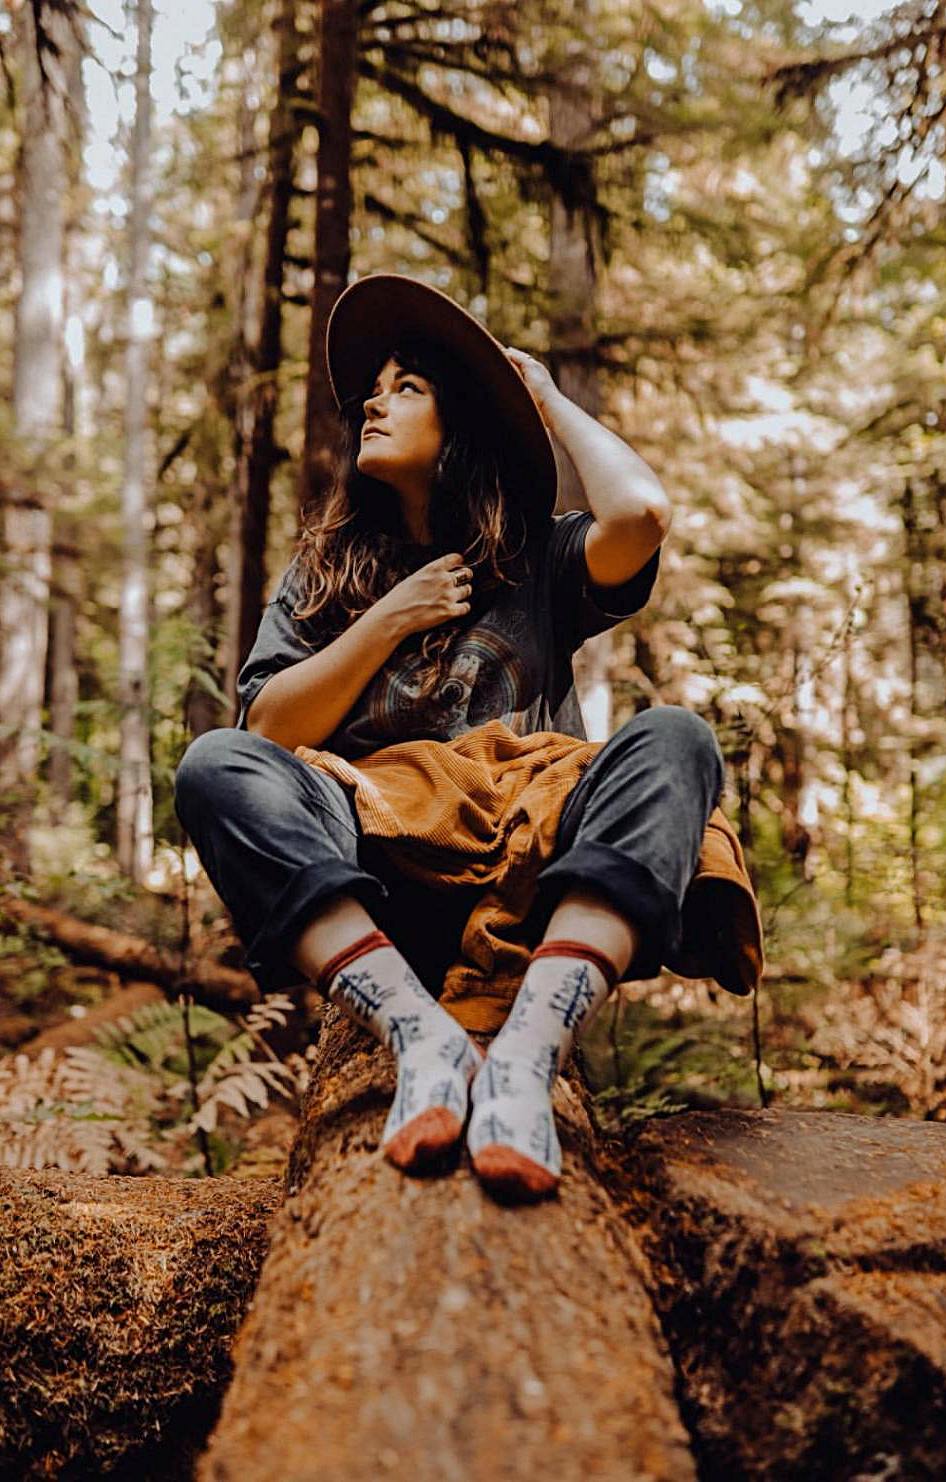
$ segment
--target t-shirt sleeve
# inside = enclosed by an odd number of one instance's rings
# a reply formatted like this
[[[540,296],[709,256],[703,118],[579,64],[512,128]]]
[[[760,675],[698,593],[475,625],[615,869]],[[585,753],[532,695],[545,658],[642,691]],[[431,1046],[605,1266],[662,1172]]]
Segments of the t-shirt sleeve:
[[[555,620],[569,649],[573,652],[587,639],[611,628],[644,607],[650,597],[659,568],[660,546],[636,574],[619,586],[597,586],[589,579],[584,554],[585,539],[595,517],[589,511],[571,511],[554,518],[548,553],[551,603]]]
[[[314,638],[311,624],[291,617],[296,600],[291,566],[284,574],[274,597],[266,606],[252,647],[237,677],[237,696],[240,707],[236,723],[237,728],[246,728],[247,712],[258,694],[272,675],[308,657],[321,646]]]

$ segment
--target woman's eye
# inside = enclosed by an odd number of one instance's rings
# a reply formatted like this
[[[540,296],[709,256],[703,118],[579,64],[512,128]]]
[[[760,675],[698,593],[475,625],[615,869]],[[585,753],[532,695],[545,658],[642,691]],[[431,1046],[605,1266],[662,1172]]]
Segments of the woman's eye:
[[[406,380],[402,382],[402,389],[408,387],[415,390],[420,390],[420,387],[414,382]]]

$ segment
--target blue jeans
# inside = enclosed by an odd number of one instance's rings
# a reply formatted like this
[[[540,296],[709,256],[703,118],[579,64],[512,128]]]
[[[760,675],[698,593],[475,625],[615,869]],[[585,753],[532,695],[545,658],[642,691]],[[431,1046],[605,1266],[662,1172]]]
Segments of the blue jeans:
[[[186,750],[175,777],[175,809],[246,949],[246,965],[263,993],[298,984],[305,976],[291,961],[296,942],[317,911],[330,897],[342,893],[356,897],[406,957],[430,992],[438,994],[445,971],[456,958],[462,931],[482,886],[449,886],[441,890],[401,878],[377,841],[363,836],[351,794],[338,783],[264,736],[233,728],[217,728],[197,738]],[[706,823],[723,787],[723,761],[713,732],[701,718],[677,706],[654,707],[633,717],[601,748],[575,787],[562,812],[553,860],[541,873],[530,923],[537,944],[558,901],[567,890],[591,888],[602,894],[637,929],[642,944],[626,976],[654,977],[668,953],[679,944],[682,900],[694,872]]]

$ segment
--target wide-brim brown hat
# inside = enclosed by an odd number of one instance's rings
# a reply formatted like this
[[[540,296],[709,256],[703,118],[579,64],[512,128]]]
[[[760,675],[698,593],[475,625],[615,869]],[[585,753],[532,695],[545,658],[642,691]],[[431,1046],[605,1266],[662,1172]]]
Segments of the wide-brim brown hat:
[[[338,406],[356,395],[362,395],[383,351],[400,337],[422,337],[435,342],[457,357],[469,371],[497,420],[489,431],[501,453],[508,476],[507,492],[526,506],[531,516],[550,517],[556,501],[557,477],[555,453],[551,437],[534,398],[502,346],[481,322],[441,291],[406,275],[374,272],[355,281],[340,294],[330,314],[326,334],[326,360],[330,383]]]

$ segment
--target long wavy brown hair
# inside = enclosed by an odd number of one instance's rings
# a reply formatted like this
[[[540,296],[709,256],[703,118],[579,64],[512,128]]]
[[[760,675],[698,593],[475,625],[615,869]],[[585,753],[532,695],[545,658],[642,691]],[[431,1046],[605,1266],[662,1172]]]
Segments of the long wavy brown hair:
[[[427,697],[437,686],[448,668],[451,650],[463,624],[486,609],[500,587],[516,585],[524,578],[528,523],[521,504],[513,497],[517,474],[494,437],[495,412],[462,365],[438,344],[416,338],[391,344],[376,360],[376,375],[390,357],[404,370],[417,372],[431,383],[445,433],[432,483],[428,518],[434,545],[427,560],[457,550],[474,573],[470,615],[432,628],[420,636],[420,654],[426,662],[418,698]],[[373,373],[363,388],[340,406],[341,446],[328,495],[306,506],[295,554],[298,596],[292,616],[301,619],[320,615],[331,638],[339,634],[417,566],[416,547],[402,517],[400,502],[392,487],[359,471],[356,463],[365,416],[364,405],[376,380]]]

